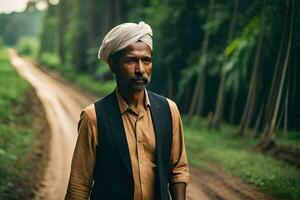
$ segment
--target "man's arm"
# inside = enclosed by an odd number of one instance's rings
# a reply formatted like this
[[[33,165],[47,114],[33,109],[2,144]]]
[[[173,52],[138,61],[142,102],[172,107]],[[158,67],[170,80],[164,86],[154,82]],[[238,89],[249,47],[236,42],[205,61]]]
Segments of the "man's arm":
[[[92,184],[93,180],[93,171],[95,163],[95,152],[97,142],[96,133],[97,132],[93,108],[95,106],[89,106],[81,113],[80,120],[78,124],[78,137],[73,156],[70,177],[67,192],[65,199],[68,200],[85,200],[89,199]]]
[[[181,119],[179,111],[176,105],[172,100],[168,100],[172,116],[173,132],[173,136],[171,152],[170,159],[170,167],[169,171],[170,177],[169,183],[170,181],[170,185],[169,187],[172,199],[177,200],[185,200],[186,196],[186,186],[189,180],[189,172],[185,146],[183,132],[183,128]]]
[[[170,187],[170,192],[172,199],[173,200],[185,200],[186,198],[186,184],[184,183],[179,182],[177,183],[171,184]]]

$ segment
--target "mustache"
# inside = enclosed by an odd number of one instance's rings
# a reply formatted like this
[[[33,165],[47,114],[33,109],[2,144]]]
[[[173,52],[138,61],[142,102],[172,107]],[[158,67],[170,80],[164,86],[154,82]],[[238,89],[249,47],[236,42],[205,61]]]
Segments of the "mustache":
[[[137,75],[133,76],[130,78],[130,81],[134,82],[137,81],[143,81],[146,85],[149,81],[150,80],[146,77],[142,76],[135,76]]]

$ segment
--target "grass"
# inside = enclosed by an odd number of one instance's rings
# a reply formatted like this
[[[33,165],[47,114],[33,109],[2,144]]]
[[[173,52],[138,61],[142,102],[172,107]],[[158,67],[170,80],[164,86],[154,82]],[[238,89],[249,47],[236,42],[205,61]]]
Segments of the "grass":
[[[278,131],[278,133],[279,137],[277,139],[278,143],[284,145],[292,146],[298,148],[300,148],[300,136],[299,132],[291,131],[286,132],[288,133],[283,133],[282,131]]]
[[[114,90],[115,86],[115,82],[114,80],[106,81],[96,81],[92,79],[89,75],[84,74],[77,77],[76,82],[78,84],[89,91],[99,96],[103,96],[108,94],[112,92]]]
[[[300,170],[293,167],[283,162],[262,155],[249,150],[258,142],[256,140],[243,138],[234,137],[234,133],[236,132],[236,128],[225,124],[222,126],[220,131],[209,130],[205,127],[206,121],[199,119],[194,119],[191,123],[187,123],[184,119],[185,127],[185,133],[188,157],[191,163],[207,170],[211,170],[213,165],[221,166],[226,171],[241,178],[246,182],[254,185],[261,190],[281,199],[300,199]]]
[[[24,176],[26,171],[30,165],[26,161],[26,156],[31,149],[34,137],[33,129],[30,127],[31,119],[30,113],[24,112],[25,94],[30,88],[29,84],[18,76],[10,64],[8,58],[7,50],[2,47],[0,50],[0,103],[0,178],[0,199],[6,197],[8,191],[16,191],[16,185]]]
[[[184,120],[185,128],[185,136],[188,156],[191,163],[200,167],[206,170],[213,170],[212,166],[217,166],[229,173],[239,177],[246,182],[254,185],[261,190],[281,199],[300,199],[300,175],[299,170],[287,164],[251,151],[250,149],[257,144],[257,140],[251,139],[234,137],[237,128],[224,124],[219,131],[207,130],[207,121],[199,118],[194,118],[190,123]],[[75,83],[81,86],[87,90],[97,95],[104,95],[112,91],[115,86],[113,81],[106,82],[96,81],[86,74],[80,74],[74,71],[74,67],[67,65],[62,67],[59,63],[59,59],[54,55],[44,55],[40,61],[51,69],[57,71],[65,77]],[[287,137],[278,140],[279,143],[293,145],[300,147],[300,142],[299,133],[289,133]],[[294,137],[298,137],[296,141]]]

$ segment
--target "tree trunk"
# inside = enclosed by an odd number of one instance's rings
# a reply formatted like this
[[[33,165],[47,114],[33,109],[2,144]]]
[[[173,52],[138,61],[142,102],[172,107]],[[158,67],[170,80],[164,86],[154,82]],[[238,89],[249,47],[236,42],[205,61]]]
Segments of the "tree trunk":
[[[196,104],[196,109],[195,114],[197,115],[201,115],[203,110],[204,100],[205,82],[206,84],[206,73],[205,71],[201,73],[200,80],[200,84],[199,84],[200,86],[198,100]]]
[[[59,6],[58,11],[59,9],[59,23],[58,40],[58,53],[60,58],[61,64],[64,64],[66,60],[65,61],[66,57],[65,41],[64,39],[66,30],[67,22],[68,9],[66,7],[66,0],[65,2],[64,0],[60,2],[58,6]]]
[[[271,117],[273,113],[271,112],[274,110],[273,107],[275,103],[274,102],[274,98],[273,98],[275,94],[276,88],[278,88],[279,79],[278,81],[279,76],[278,74],[280,70],[281,65],[281,57],[285,42],[286,35],[286,31],[283,31],[280,44],[279,49],[278,55],[276,59],[275,69],[273,74],[272,83],[270,87],[270,92],[269,92],[266,106],[264,114],[263,123],[265,124],[269,122]],[[287,28],[287,23],[285,23],[283,30],[286,30]],[[285,19],[286,21],[287,19],[287,14],[286,12]]]
[[[244,132],[247,127],[246,125],[247,121],[247,120],[251,120],[252,116],[252,112],[254,104],[254,102],[256,98],[257,88],[257,83],[256,85],[257,80],[259,64],[260,60],[262,43],[264,34],[264,22],[266,6],[266,0],[263,0],[262,7],[262,9],[260,19],[260,32],[258,42],[253,69],[251,76],[250,85],[248,92],[247,98],[239,128],[238,133],[239,136],[243,136]]]
[[[202,112],[204,93],[205,93],[204,88],[205,90],[203,83],[205,83],[205,74],[206,56],[209,43],[210,33],[210,31],[205,31],[204,39],[202,44],[201,53],[201,59],[199,68],[196,81],[196,84],[193,92],[191,104],[188,114],[188,118],[191,119],[192,115],[196,113],[198,114]],[[214,0],[210,0],[209,3],[207,22],[211,21],[213,14],[213,12]]]
[[[173,88],[173,83],[172,72],[170,68],[168,66],[167,69],[167,84],[166,91],[167,89],[166,94],[166,96],[170,98],[172,98],[173,92],[172,94]]]
[[[261,107],[259,111],[259,113],[255,123],[254,127],[252,131],[252,134],[251,134],[253,138],[257,138],[258,137],[259,129],[261,123],[263,111],[265,106],[265,102],[264,102]]]
[[[274,133],[277,134],[275,133],[279,130],[280,126],[281,123],[284,115],[285,110],[284,112],[284,108],[282,108],[277,121],[276,125],[274,131],[275,129]]]
[[[230,117],[229,121],[232,125],[234,123],[235,111],[236,113],[235,109],[236,110],[237,99],[238,95],[238,89],[236,90],[234,90],[233,99],[231,105],[230,113]]]
[[[289,93],[289,82],[288,80],[287,93],[286,91],[285,106],[285,110],[284,121],[283,134],[282,132],[283,136],[285,136],[286,138],[288,126],[288,109]]]
[[[259,146],[261,150],[269,150],[267,149],[270,143],[274,143],[275,141],[275,128],[277,120],[277,118],[281,100],[283,87],[287,69],[288,65],[289,58],[291,46],[292,33],[293,29],[293,25],[294,7],[294,0],[287,0],[288,9],[289,15],[288,13],[289,18],[290,18],[288,22],[287,37],[287,44],[286,49],[284,55],[282,55],[283,65],[282,69],[279,74],[280,76],[280,83],[276,97],[276,101],[271,121],[269,125],[267,123],[265,130],[265,131],[262,136],[260,141]]]
[[[214,114],[209,126],[211,128],[215,128],[213,129],[219,128],[221,122],[223,117],[224,96],[225,76],[224,67],[226,63],[228,58],[224,49],[224,53],[223,55],[224,57],[221,65],[220,76],[220,80],[218,88],[218,93],[216,105]],[[228,31],[227,45],[230,43],[234,35],[234,33],[236,22],[238,11],[239,0],[235,0],[233,16],[230,23],[229,33]]]
[[[245,129],[247,129],[248,128],[251,122],[254,110],[255,110],[256,102],[257,102],[256,95],[258,91],[258,84],[259,86],[258,81],[258,76],[256,79],[257,81],[255,81],[254,86],[253,98],[250,103],[247,118],[246,116]]]
[[[291,99],[291,108],[297,107],[296,106],[298,102],[296,100],[297,83],[298,71],[297,59],[295,59],[294,67],[295,71],[292,73],[294,74],[292,90]],[[296,112],[294,112],[294,116],[291,118],[294,119],[292,125],[292,127],[296,129],[298,121],[296,114]]]
[[[198,75],[196,82],[195,88],[194,89],[192,98],[191,102],[191,106],[190,106],[188,114],[188,118],[191,119],[192,117],[196,112],[197,103],[200,99],[199,98],[201,94],[200,93],[204,91],[201,91],[201,85],[203,81],[202,73],[199,74],[201,75]]]

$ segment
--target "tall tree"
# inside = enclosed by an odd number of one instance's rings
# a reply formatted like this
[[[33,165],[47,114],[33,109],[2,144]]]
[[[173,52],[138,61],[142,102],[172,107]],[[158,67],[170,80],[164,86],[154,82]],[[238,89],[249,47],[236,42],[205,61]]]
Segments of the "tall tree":
[[[215,109],[215,111],[213,115],[212,121],[211,121],[209,126],[213,128],[218,128],[222,119],[223,111],[224,100],[224,96],[225,90],[224,92],[225,82],[225,74],[224,67],[227,61],[228,56],[227,55],[225,50],[224,49],[223,60],[221,65],[220,74],[220,80],[218,88],[218,94]],[[228,33],[227,41],[226,45],[229,45],[230,41],[233,39],[236,23],[238,11],[239,0],[235,0],[234,2],[234,6],[233,15],[231,19],[230,26]]]
[[[261,150],[267,150],[272,147],[275,141],[275,129],[277,121],[280,104],[285,79],[290,55],[291,45],[292,36],[293,32],[294,16],[294,0],[287,0],[286,4],[287,6],[287,22],[286,30],[284,30],[285,38],[285,45],[286,43],[284,50],[280,56],[281,64],[277,67],[280,67],[279,71],[280,72],[276,74],[279,78],[279,85],[275,92],[274,93],[275,102],[274,109],[272,116],[268,122],[266,124],[260,142],[258,146]]]
[[[204,101],[205,87],[205,82],[206,72],[205,68],[207,56],[207,52],[209,44],[210,34],[211,36],[211,31],[206,29],[205,32],[204,38],[202,44],[200,62],[196,79],[196,82],[193,93],[191,103],[188,114],[189,119],[191,118],[193,114],[200,114],[202,110]],[[207,23],[208,23],[212,20],[213,16],[213,14],[214,0],[210,0],[209,2],[207,18]]]
[[[59,17],[58,24],[58,54],[60,58],[61,63],[64,64],[66,61],[66,56],[65,39],[65,35],[68,22],[67,21],[67,17],[69,9],[68,9],[67,5],[66,0],[61,0],[58,6],[58,19]]]
[[[57,31],[58,25],[57,11],[58,13],[57,6],[55,6],[50,4],[47,11],[46,15],[43,20],[43,27],[40,38],[41,42],[40,40],[41,45],[39,51],[39,53],[40,55],[46,52],[51,53],[57,53],[58,49],[58,35],[56,29]]]
[[[238,133],[240,136],[244,135],[244,132],[247,127],[247,126],[252,118],[253,110],[256,98],[257,90],[257,86],[258,88],[257,82],[259,74],[259,69],[261,54],[262,45],[264,33],[265,25],[265,20],[266,4],[266,0],[263,0],[262,4],[262,8],[260,18],[260,29],[256,52],[255,57],[254,65],[252,71],[250,82],[249,90],[248,91],[246,103],[244,109],[239,128]]]

